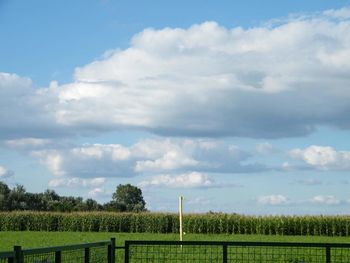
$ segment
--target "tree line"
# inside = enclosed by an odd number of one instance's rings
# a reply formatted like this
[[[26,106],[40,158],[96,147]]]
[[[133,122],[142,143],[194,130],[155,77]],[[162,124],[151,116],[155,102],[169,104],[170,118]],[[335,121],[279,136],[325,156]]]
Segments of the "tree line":
[[[91,198],[85,200],[81,197],[65,196],[61,196],[53,190],[48,189],[42,193],[33,193],[27,192],[23,185],[17,185],[12,189],[6,184],[0,181],[0,211],[23,211],[27,210],[34,211],[69,212],[80,211],[103,211],[126,212],[138,212],[147,211],[145,206],[146,204],[142,195],[142,191],[138,187],[128,184],[123,185],[121,184],[117,186],[115,191],[112,196],[112,200],[106,203],[102,204]]]

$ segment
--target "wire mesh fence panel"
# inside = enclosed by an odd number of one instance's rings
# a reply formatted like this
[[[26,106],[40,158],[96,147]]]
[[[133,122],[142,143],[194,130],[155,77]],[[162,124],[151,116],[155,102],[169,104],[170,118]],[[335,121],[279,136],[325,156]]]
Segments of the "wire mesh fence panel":
[[[131,245],[129,248],[129,262],[192,262],[196,263],[203,262],[203,263],[210,262],[223,262],[223,257],[222,246],[191,245],[171,245],[168,244],[164,245]]]
[[[85,259],[85,249],[78,249],[74,250],[70,250],[62,251],[61,260],[62,263],[83,263]]]
[[[350,262],[350,248],[331,248],[331,262],[333,263],[337,263]]]
[[[32,254],[28,255],[24,255],[24,262],[27,263],[54,263],[55,261],[55,252],[47,252],[49,253]]]
[[[310,243],[289,243],[267,242],[262,243],[258,242],[221,242],[189,241],[185,242],[171,241],[126,241],[125,246],[125,262],[199,262],[214,262],[255,263],[350,263],[350,244],[332,244]]]
[[[17,261],[15,260],[16,263],[83,263],[87,262],[92,263],[111,263],[114,256],[114,248],[115,240],[113,237],[111,241],[107,241],[91,243],[69,245],[65,246],[53,247],[26,249],[22,250],[20,246],[15,246],[13,254]],[[10,261],[5,263],[11,263]]]
[[[14,257],[13,252],[1,252],[0,255],[0,263],[13,263],[14,261]]]
[[[125,248],[123,247],[118,247],[115,251],[115,261],[119,263],[120,262],[124,262],[125,254]]]
[[[275,247],[267,246],[269,247],[259,246],[230,246],[228,249],[228,262],[247,263],[257,263],[255,262],[267,263],[326,263],[326,253],[324,248],[298,247]]]
[[[108,261],[108,247],[106,246],[102,246],[100,247],[96,247],[90,248],[90,253],[89,262],[96,263],[107,263]]]

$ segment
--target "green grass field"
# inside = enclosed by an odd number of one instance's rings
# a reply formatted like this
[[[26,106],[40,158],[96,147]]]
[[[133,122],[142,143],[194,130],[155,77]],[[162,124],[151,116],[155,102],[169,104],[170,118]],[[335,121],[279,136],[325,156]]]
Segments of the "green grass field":
[[[116,246],[123,246],[125,240],[165,240],[174,241],[179,239],[179,235],[173,234],[128,233],[92,232],[15,232],[5,232],[0,232],[0,251],[8,251],[12,250],[14,245],[19,245],[25,248],[34,248],[56,246],[77,244],[109,240],[112,237],[116,237]],[[254,241],[277,242],[305,242],[328,243],[350,243],[350,237],[296,236],[278,236],[256,235],[234,235],[212,234],[190,234],[183,238],[187,241]],[[197,247],[199,248],[187,247],[181,249],[176,245],[171,247],[162,247],[158,249],[153,248],[147,251],[152,253],[148,255],[149,262],[160,260],[161,256],[161,262],[168,262],[171,258],[171,262],[182,262],[184,254],[188,260],[192,255],[194,260],[200,260],[200,262],[219,262],[215,256],[221,256],[220,247],[212,248]],[[324,254],[321,261],[313,255],[309,256],[306,261],[300,261],[300,256],[295,260],[294,250],[287,248],[283,250],[284,255],[276,257],[265,252],[261,254],[260,249],[254,250],[259,254],[252,253],[252,250],[246,250],[242,248],[238,248],[229,250],[229,257],[233,258],[240,255],[238,262],[255,262],[255,259],[260,258],[257,262],[323,262]],[[123,250],[118,250],[116,254],[117,262],[123,262],[124,253]],[[345,259],[350,259],[349,253]],[[141,251],[135,250],[135,254]],[[304,257],[304,251],[300,255]],[[137,258],[133,262],[139,262]],[[250,257],[254,255],[253,261]],[[50,262],[45,260],[39,262]],[[134,254],[135,258],[139,255]],[[311,252],[305,252],[306,254]]]
[[[31,248],[53,246],[66,245],[102,241],[108,240],[112,237],[116,237],[116,242],[119,246],[124,245],[124,240],[179,240],[179,236],[175,234],[126,233],[94,232],[25,232],[16,232],[12,231],[10,232],[5,231],[0,233],[0,251],[12,250],[14,245],[19,245],[25,248]],[[257,235],[235,235],[213,234],[190,234],[184,236],[184,240],[220,241],[256,241],[307,242],[323,242],[346,243],[350,243],[350,237],[333,237],[311,236],[279,236]]]

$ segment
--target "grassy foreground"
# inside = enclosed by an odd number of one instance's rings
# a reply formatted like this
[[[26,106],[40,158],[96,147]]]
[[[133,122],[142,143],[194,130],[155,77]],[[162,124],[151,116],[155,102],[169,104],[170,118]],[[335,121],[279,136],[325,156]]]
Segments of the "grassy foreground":
[[[25,248],[30,248],[54,246],[75,244],[93,242],[109,240],[111,237],[115,237],[117,245],[120,246],[124,245],[124,240],[179,240],[178,234],[165,234],[143,233],[127,233],[93,232],[39,232],[23,231],[19,232],[15,231],[5,231],[0,233],[0,251],[12,250],[14,245],[19,245]],[[350,237],[333,237],[311,236],[278,236],[256,235],[236,235],[214,234],[189,234],[184,236],[184,240],[220,241],[270,241],[275,242],[279,241],[290,242],[323,242],[346,243],[350,243]]]

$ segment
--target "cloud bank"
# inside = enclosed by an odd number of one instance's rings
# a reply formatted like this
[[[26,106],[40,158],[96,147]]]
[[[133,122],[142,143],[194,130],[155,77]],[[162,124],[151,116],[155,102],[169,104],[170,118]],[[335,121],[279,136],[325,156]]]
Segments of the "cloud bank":
[[[146,29],[133,37],[128,48],[108,51],[102,58],[76,69],[73,82],[61,86],[54,82],[47,88],[35,88],[29,79],[12,74],[0,73],[0,137],[8,140],[22,138],[41,138],[76,134],[84,135],[122,129],[137,129],[167,136],[232,136],[258,138],[275,138],[303,136],[312,132],[319,126],[329,126],[345,129],[350,129],[350,89],[350,31],[349,9],[331,10],[317,15],[295,17],[277,25],[248,28],[226,28],[214,22],[206,22],[185,28]],[[144,163],[140,169],[159,165]]]
[[[69,177],[73,178],[118,177],[130,177],[138,175],[152,175],[169,174],[157,179],[165,183],[173,184],[172,180],[178,180],[168,176],[172,174],[186,173],[190,170],[195,172],[188,175],[177,177],[179,180],[190,181],[191,178],[200,178],[204,180],[207,176],[202,173],[248,173],[265,171],[271,169],[250,160],[252,156],[247,152],[234,145],[217,140],[191,139],[148,139],[142,140],[128,147],[117,144],[86,144],[79,146],[56,149],[44,149],[34,150],[30,153],[39,159],[50,171],[54,176]],[[51,181],[56,186],[71,184],[72,182],[65,179]]]

